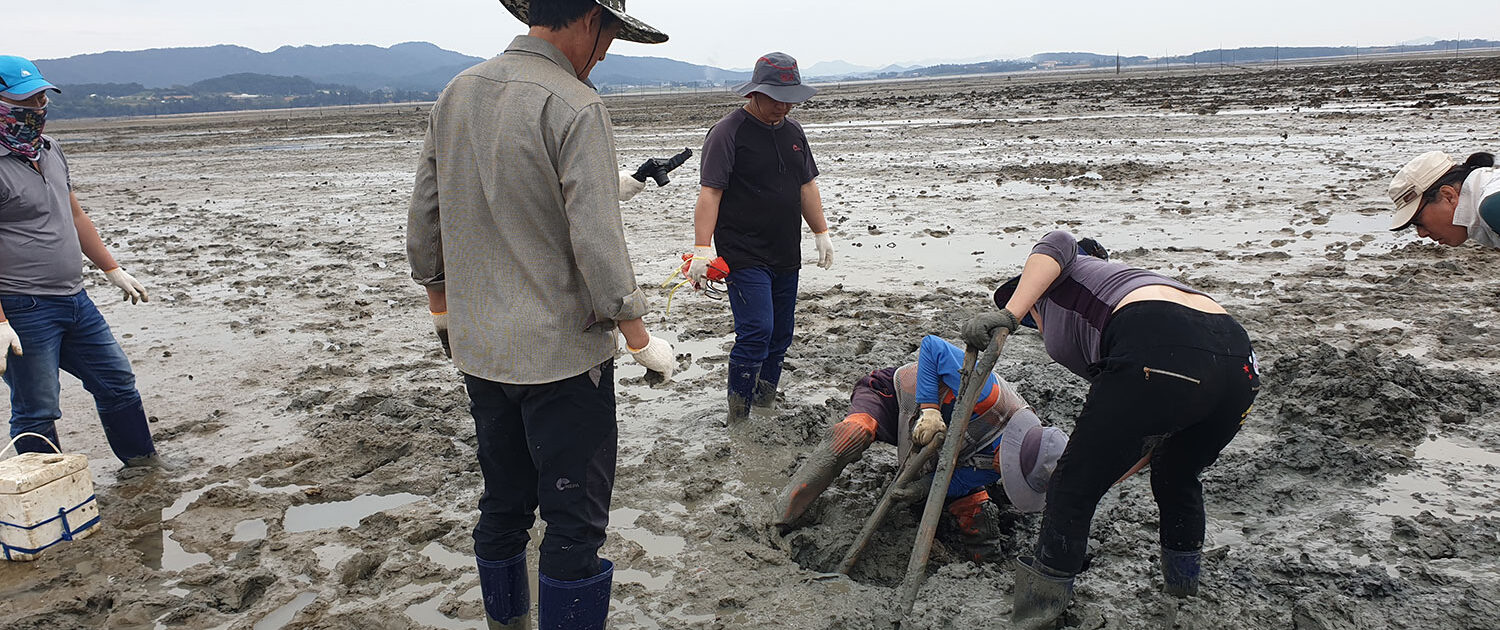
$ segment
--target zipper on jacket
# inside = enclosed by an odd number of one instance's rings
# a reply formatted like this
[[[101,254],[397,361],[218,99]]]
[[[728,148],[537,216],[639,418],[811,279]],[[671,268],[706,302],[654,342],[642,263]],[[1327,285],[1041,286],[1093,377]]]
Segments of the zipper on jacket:
[[[1184,380],[1196,384],[1201,384],[1201,380],[1177,373],[1169,371],[1147,367],[1143,367],[1143,369],[1146,380],[1149,380],[1153,373],[1169,376]]]

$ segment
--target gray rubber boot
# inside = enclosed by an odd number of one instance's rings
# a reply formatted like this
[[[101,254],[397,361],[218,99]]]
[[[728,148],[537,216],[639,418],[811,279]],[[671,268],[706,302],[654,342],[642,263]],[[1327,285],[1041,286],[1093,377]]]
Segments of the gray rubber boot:
[[[1060,574],[1035,562],[1029,557],[1017,557],[1015,564],[1015,572],[1013,598],[1012,627],[1021,630],[1039,630],[1056,627],[1057,621],[1072,600],[1074,576]]]

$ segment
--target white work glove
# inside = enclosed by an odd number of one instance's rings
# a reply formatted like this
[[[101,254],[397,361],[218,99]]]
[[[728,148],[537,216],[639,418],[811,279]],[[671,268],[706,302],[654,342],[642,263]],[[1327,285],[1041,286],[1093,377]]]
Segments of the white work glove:
[[[710,263],[717,257],[714,246],[709,245],[695,245],[688,272],[688,278],[696,288],[701,288],[706,285],[706,274]]]
[[[623,170],[619,172],[619,192],[618,201],[623,202],[628,201],[645,188],[645,182],[636,180],[629,171]]]
[[[826,229],[824,232],[815,234],[815,244],[818,257],[817,265],[824,269],[830,269],[833,263],[833,255],[834,251],[829,233]]]
[[[431,313],[437,335],[439,339],[445,355],[451,359],[451,351],[449,339],[449,326],[448,324],[449,316],[446,311],[441,313]]]
[[[946,425],[942,418],[939,410],[934,408],[924,408],[912,432],[912,442],[918,446],[924,446],[946,430]]]
[[[133,303],[148,302],[149,298],[144,286],[121,268],[119,267],[104,273],[108,280],[115,286],[123,291],[124,299]]]
[[[7,320],[5,321],[0,321],[0,345],[6,346],[6,353],[18,356],[22,356],[23,352],[19,337]],[[0,374],[4,373],[7,366],[7,362],[4,357],[0,357]]]
[[[660,338],[652,336],[644,348],[636,349],[626,345],[636,362],[647,369],[661,374],[664,380],[670,380],[676,366],[676,360],[674,351],[670,343]]]

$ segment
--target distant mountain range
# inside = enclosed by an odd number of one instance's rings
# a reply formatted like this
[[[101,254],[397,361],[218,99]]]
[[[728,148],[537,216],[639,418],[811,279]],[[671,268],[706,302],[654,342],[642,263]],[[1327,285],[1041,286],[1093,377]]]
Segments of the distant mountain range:
[[[36,61],[46,77],[60,86],[74,84],[138,83],[148,88],[169,88],[233,74],[254,74],[306,78],[318,83],[348,86],[364,90],[440,91],[454,75],[484,59],[450,51],[425,42],[409,42],[385,48],[369,45],[285,46],[266,53],[235,45],[99,53]],[[596,67],[591,76],[597,85],[655,85],[666,83],[745,81],[749,73],[739,73],[662,58],[610,55]]]
[[[234,45],[98,53],[36,61],[47,78],[65,89],[55,101],[58,116],[108,116],[433,99],[453,76],[483,59],[443,49],[427,42],[408,42],[384,48],[371,45],[287,46],[265,53]],[[838,61],[817,62],[803,69],[808,79],[828,80],[927,77],[982,73],[1182,64],[1237,64],[1367,54],[1495,48],[1500,42],[1485,40],[1417,40],[1393,46],[1373,47],[1256,47],[1208,50],[1174,57],[1117,56],[1083,52],[1042,53],[1020,60],[995,60],[905,67],[894,65],[879,68]],[[592,71],[591,80],[604,92],[645,87],[717,87],[748,80],[750,73],[656,57],[635,57],[611,54]]]

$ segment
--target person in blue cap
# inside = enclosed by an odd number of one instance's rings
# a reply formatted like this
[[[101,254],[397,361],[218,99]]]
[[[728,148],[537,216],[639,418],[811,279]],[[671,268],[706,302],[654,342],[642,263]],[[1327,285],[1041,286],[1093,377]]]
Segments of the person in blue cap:
[[[801,257],[800,224],[804,222],[814,234],[818,266],[827,269],[833,265],[833,248],[816,180],[819,172],[801,125],[787,115],[793,107],[812,97],[817,90],[802,83],[796,61],[789,55],[775,51],[757,59],[751,80],[733,89],[748,101],[715,124],[708,133],[701,155],[700,190],[694,212],[694,248],[688,276],[698,286],[703,286],[710,261],[722,256],[729,269],[726,285],[734,323],[735,341],[729,355],[728,394],[728,423],[734,424],[747,418],[751,406],[766,408],[773,404],[779,385],[783,359],[792,341]]]
[[[918,448],[943,437],[962,387],[965,351],[938,336],[928,335],[921,340],[915,362],[873,370],[853,385],[848,416],[828,429],[826,439],[807,456],[776,501],[774,524],[783,535],[796,528],[815,500],[832,484],[844,467],[857,460],[876,441],[898,446],[898,459],[904,463]],[[974,406],[958,453],[957,466],[946,490],[945,510],[966,556],[975,561],[992,559],[999,551],[999,510],[986,488],[1001,482],[1010,506],[1021,513],[1041,511],[1050,474],[1067,443],[1067,436],[1057,427],[1045,427],[1026,401],[998,374],[990,372]],[[918,500],[932,484],[930,472],[936,465],[928,461],[926,476],[898,490],[902,499]]]
[[[128,467],[159,464],[131,364],[84,288],[81,259],[86,256],[132,304],[149,300],[144,287],[117,264],[73,192],[66,157],[57,141],[44,134],[49,92],[60,93],[27,58],[0,55],[0,346],[7,352],[0,369],[11,394],[10,435],[35,434],[17,439],[17,452],[51,452],[58,443],[56,421],[61,418],[59,368],[79,378],[92,395],[111,450]]]

